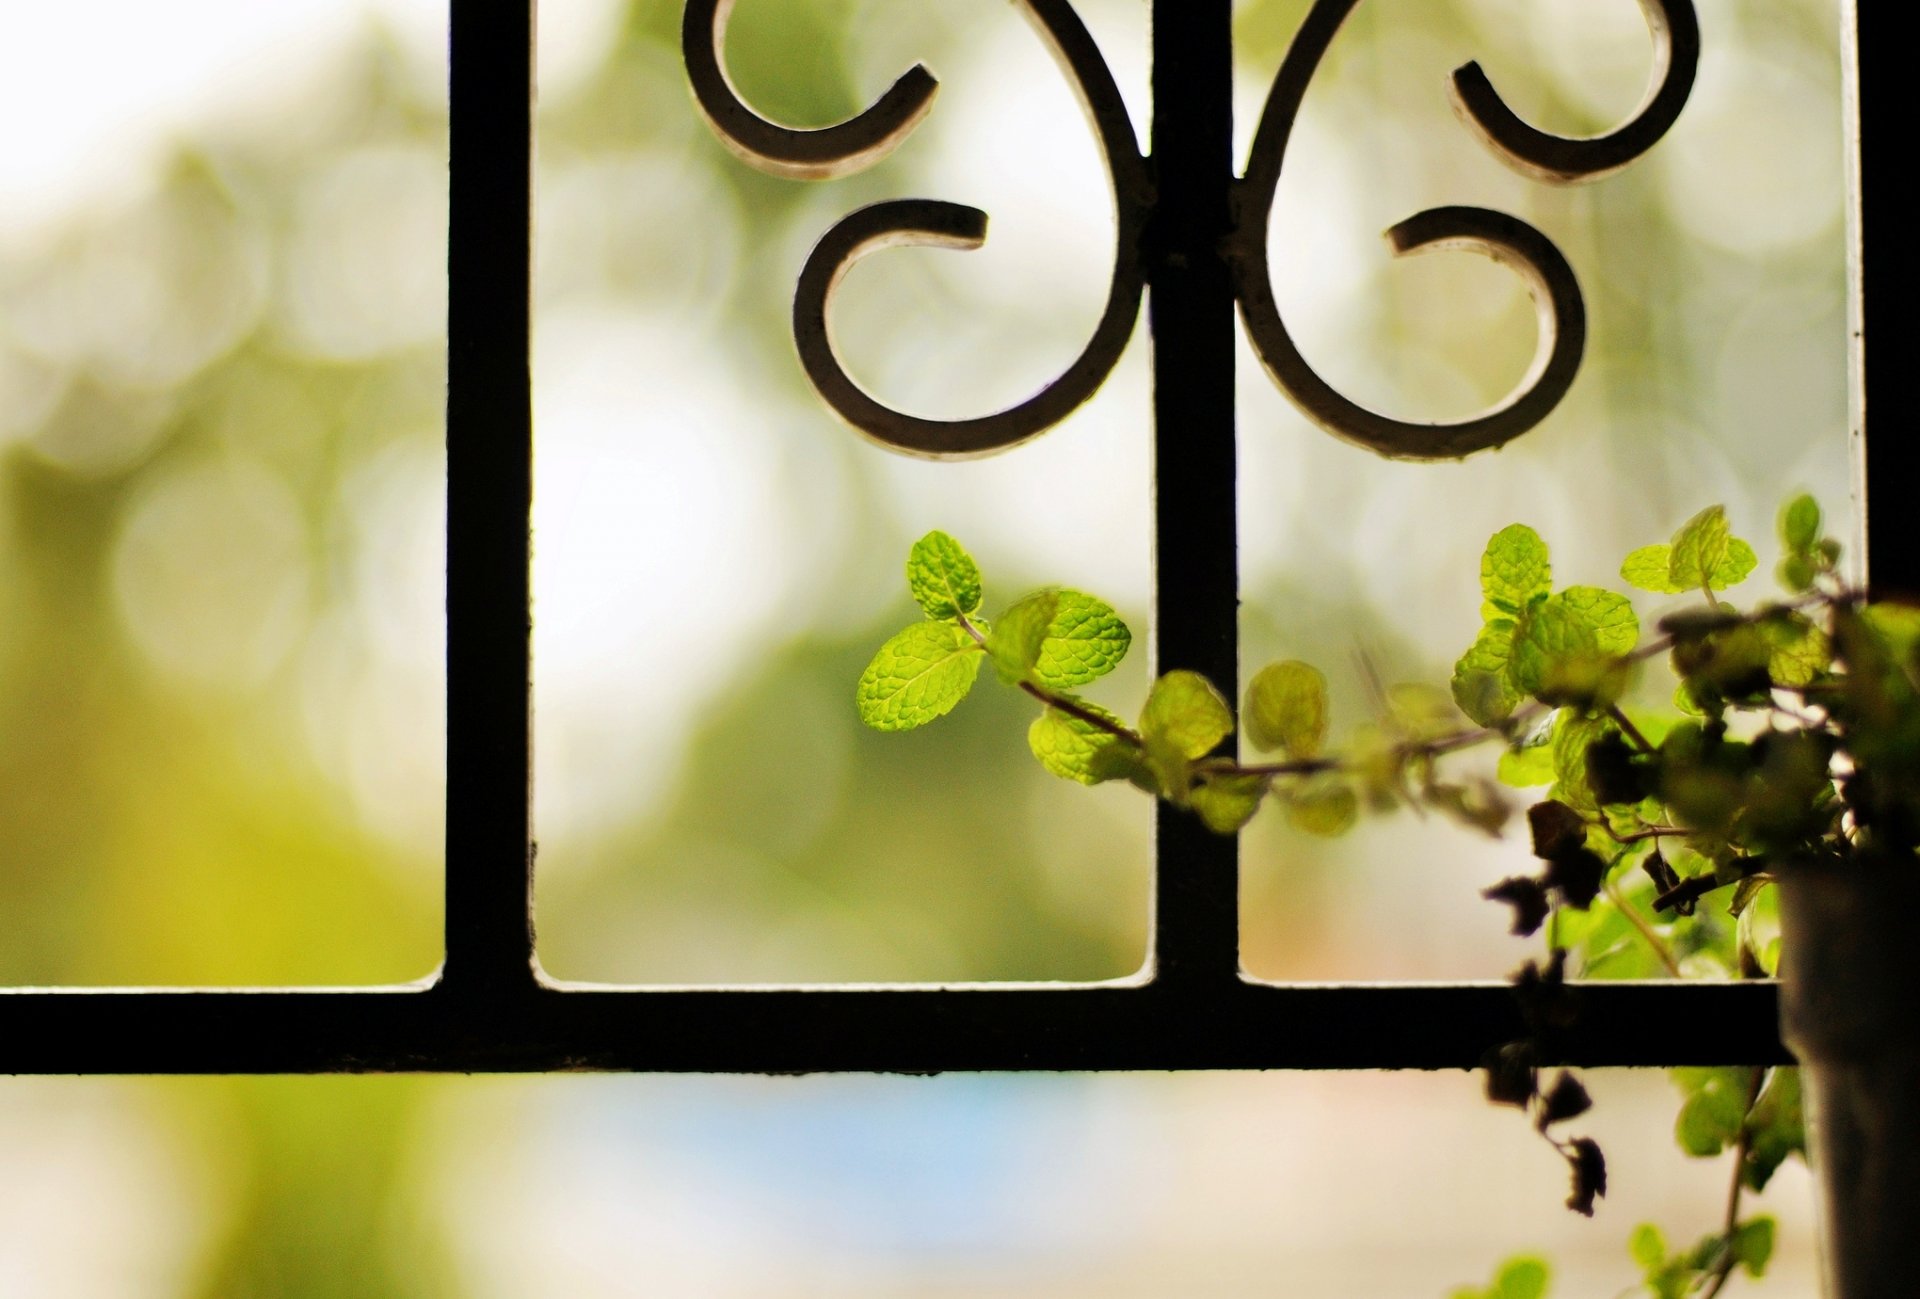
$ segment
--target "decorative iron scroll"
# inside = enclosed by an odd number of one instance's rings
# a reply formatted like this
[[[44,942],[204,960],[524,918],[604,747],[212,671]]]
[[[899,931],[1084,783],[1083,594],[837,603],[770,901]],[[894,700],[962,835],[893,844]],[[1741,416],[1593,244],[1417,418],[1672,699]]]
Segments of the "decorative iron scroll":
[[[1398,420],[1360,406],[1328,385],[1303,358],[1285,324],[1272,290],[1266,239],[1287,146],[1306,92],[1341,26],[1361,0],[1316,0],[1275,76],[1236,195],[1233,230],[1226,248],[1244,326],[1266,370],[1300,410],[1326,431],[1386,456],[1409,459],[1451,459],[1503,445],[1542,422],[1569,390],[1585,350],[1586,322],[1582,295],[1568,261],[1543,233],[1516,217],[1481,208],[1449,205],[1417,213],[1386,231],[1395,255],[1448,249],[1476,251],[1510,267],[1524,279],[1536,306],[1538,338],[1534,360],[1516,388],[1488,411],[1453,423]],[[892,450],[941,459],[983,456],[1043,433],[1088,399],[1108,376],[1131,334],[1145,282],[1143,239],[1156,201],[1150,160],[1144,157],[1112,74],[1068,0],[1018,0],[1080,96],[1107,165],[1116,209],[1115,257],[1106,306],[1091,339],[1065,372],[1025,402],[990,415],[960,420],[931,420],[891,409],[853,382],[834,351],[828,311],[836,288],[857,259],[885,247],[911,245],[972,249],[984,243],[988,216],[976,208],[933,200],[886,201],[857,211],[830,229],[808,257],[796,291],[792,323],[802,366],[821,397],[854,428]],[[684,54],[696,102],[719,137],[741,158],[773,175],[814,180],[847,175],[876,164],[900,144],[931,109],[939,82],[916,64],[867,110],[835,126],[807,131],[772,123],[748,108],[727,78],[721,52],[732,0],[687,0],[683,23]],[[1501,160],[1526,176],[1553,185],[1606,177],[1647,152],[1678,119],[1696,75],[1701,37],[1691,0],[1639,0],[1655,45],[1650,87],[1630,120],[1591,139],[1553,136],[1526,123],[1506,105],[1476,62],[1453,73],[1450,98],[1462,122]]]

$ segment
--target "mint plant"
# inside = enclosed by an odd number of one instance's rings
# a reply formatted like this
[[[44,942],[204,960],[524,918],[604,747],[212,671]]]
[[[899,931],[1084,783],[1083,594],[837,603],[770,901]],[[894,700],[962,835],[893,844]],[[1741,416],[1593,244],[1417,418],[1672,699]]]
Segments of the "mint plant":
[[[1715,504],[1624,559],[1619,576],[1635,592],[1686,599],[1645,637],[1630,595],[1589,585],[1555,588],[1549,546],[1532,528],[1516,523],[1491,537],[1479,564],[1482,627],[1444,688],[1405,684],[1379,690],[1380,706],[1333,747],[1327,678],[1309,663],[1283,659],[1252,674],[1240,712],[1251,760],[1229,749],[1236,718],[1225,696],[1201,674],[1175,669],[1154,681],[1134,724],[1074,692],[1115,668],[1131,645],[1131,632],[1107,602],[1078,591],[1050,588],[1022,597],[989,623],[978,565],[952,536],[932,531],[911,548],[907,582],[925,617],[885,642],[860,678],[860,717],[876,730],[909,730],[944,716],[972,690],[983,664],[1042,706],[1027,735],[1032,754],[1051,774],[1087,785],[1122,779],[1231,835],[1270,805],[1306,833],[1340,835],[1363,813],[1422,807],[1498,837],[1517,813],[1516,791],[1536,791],[1524,817],[1538,869],[1487,888],[1518,936],[1543,935],[1545,951],[1511,979],[1528,1036],[1492,1051],[1485,1062],[1488,1099],[1520,1109],[1570,1169],[1569,1207],[1589,1217],[1606,1188],[1606,1160],[1595,1141],[1565,1131],[1592,1103],[1572,1070],[1549,1070],[1555,1039],[1579,1014],[1572,977],[1771,977],[1779,967],[1775,880],[1799,868],[1913,869],[1920,846],[1920,609],[1867,598],[1839,576],[1840,545],[1822,534],[1818,503],[1801,495],[1780,512],[1777,576],[1786,595],[1741,609],[1721,597],[1755,573],[1760,557]],[[1650,1223],[1628,1242],[1645,1293],[1664,1299],[1716,1296],[1737,1272],[1760,1276],[1773,1250],[1773,1220],[1744,1214],[1745,1200],[1806,1144],[1796,1069],[1673,1069],[1681,1100],[1675,1140],[1692,1157],[1730,1156],[1729,1191],[1718,1229],[1678,1250]],[[1544,1263],[1511,1259],[1488,1289],[1455,1291],[1456,1298],[1542,1296],[1549,1285]],[[1640,708],[1642,676],[1662,659],[1675,677],[1670,706]],[[1497,748],[1496,775],[1454,771],[1455,754]]]

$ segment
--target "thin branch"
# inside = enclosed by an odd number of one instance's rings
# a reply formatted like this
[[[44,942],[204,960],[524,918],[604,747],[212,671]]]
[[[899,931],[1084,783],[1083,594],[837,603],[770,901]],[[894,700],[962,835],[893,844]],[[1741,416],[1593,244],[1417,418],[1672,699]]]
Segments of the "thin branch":
[[[1670,948],[1645,919],[1632,906],[1611,880],[1606,880],[1602,883],[1606,895],[1638,931],[1651,947],[1672,978],[1681,980],[1684,976]]]
[[[1056,709],[1137,747],[1142,747],[1143,743],[1138,734],[1074,700],[1054,693],[1030,681],[1022,681],[1019,686],[1023,691],[1049,707]]]
[[[1726,885],[1717,880],[1713,874],[1704,874],[1684,879],[1674,887],[1655,897],[1652,904],[1656,911],[1672,909],[1682,904],[1694,901]]]
[[[1607,714],[1615,723],[1634,746],[1643,753],[1654,753],[1654,747],[1628,717],[1618,704],[1608,704]]]
[[[1738,1220],[1744,1186],[1745,1161],[1750,1149],[1750,1130],[1746,1120],[1759,1098],[1767,1070],[1763,1067],[1755,1067],[1751,1072],[1740,1132],[1733,1154],[1733,1172],[1728,1193],[1723,1228],[1724,1247],[1707,1289],[1702,1292],[1700,1299],[1714,1299],[1724,1287],[1736,1265],[1733,1253],[1733,1241],[1739,1225]]]

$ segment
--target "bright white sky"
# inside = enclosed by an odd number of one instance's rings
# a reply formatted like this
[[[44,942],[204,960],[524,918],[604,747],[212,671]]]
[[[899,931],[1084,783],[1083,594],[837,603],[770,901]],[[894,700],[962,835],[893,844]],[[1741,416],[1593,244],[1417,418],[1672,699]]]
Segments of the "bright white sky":
[[[22,236],[77,207],[141,186],[172,140],[190,124],[294,102],[300,89],[326,73],[334,53],[376,23],[391,31],[431,75],[444,61],[448,0],[5,0],[0,57],[0,243]],[[552,93],[588,67],[620,6],[613,0],[552,0],[542,5],[541,72],[543,87]]]

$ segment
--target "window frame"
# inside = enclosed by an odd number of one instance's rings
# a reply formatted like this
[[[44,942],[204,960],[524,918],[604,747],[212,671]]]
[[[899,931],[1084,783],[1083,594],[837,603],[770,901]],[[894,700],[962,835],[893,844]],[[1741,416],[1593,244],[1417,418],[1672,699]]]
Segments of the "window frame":
[[[445,960],[435,976],[401,986],[308,989],[0,988],[0,1072],[193,1074],[436,1071],[926,1072],[996,1070],[1477,1068],[1486,1051],[1525,1032],[1505,983],[1282,985],[1251,978],[1239,968],[1238,844],[1161,803],[1156,812],[1151,956],[1141,975],[1100,983],[701,988],[625,987],[556,982],[539,971],[532,924],[530,524],[531,502],[530,252],[534,7],[530,0],[451,0],[449,260]],[[1154,343],[1156,671],[1187,666],[1223,683],[1237,679],[1233,391],[1235,308],[1221,243],[1232,205],[1230,0],[1154,0],[1152,157],[1160,191],[1148,256],[1148,326]],[[1871,502],[1903,481],[1901,448],[1866,437],[1867,409],[1910,410],[1920,366],[1867,366],[1866,337],[1897,343],[1908,331],[1901,298],[1912,252],[1890,234],[1865,248],[1864,232],[1894,229],[1895,159],[1915,110],[1898,94],[1905,59],[1882,14],[1842,0],[1851,303],[1852,439],[1875,595],[1920,591],[1920,530]],[[1581,1017],[1559,1042],[1567,1062],[1585,1067],[1786,1063],[1773,981],[1736,983],[1578,983]],[[1647,1024],[1686,1022],[1686,1035],[1648,1033]]]

